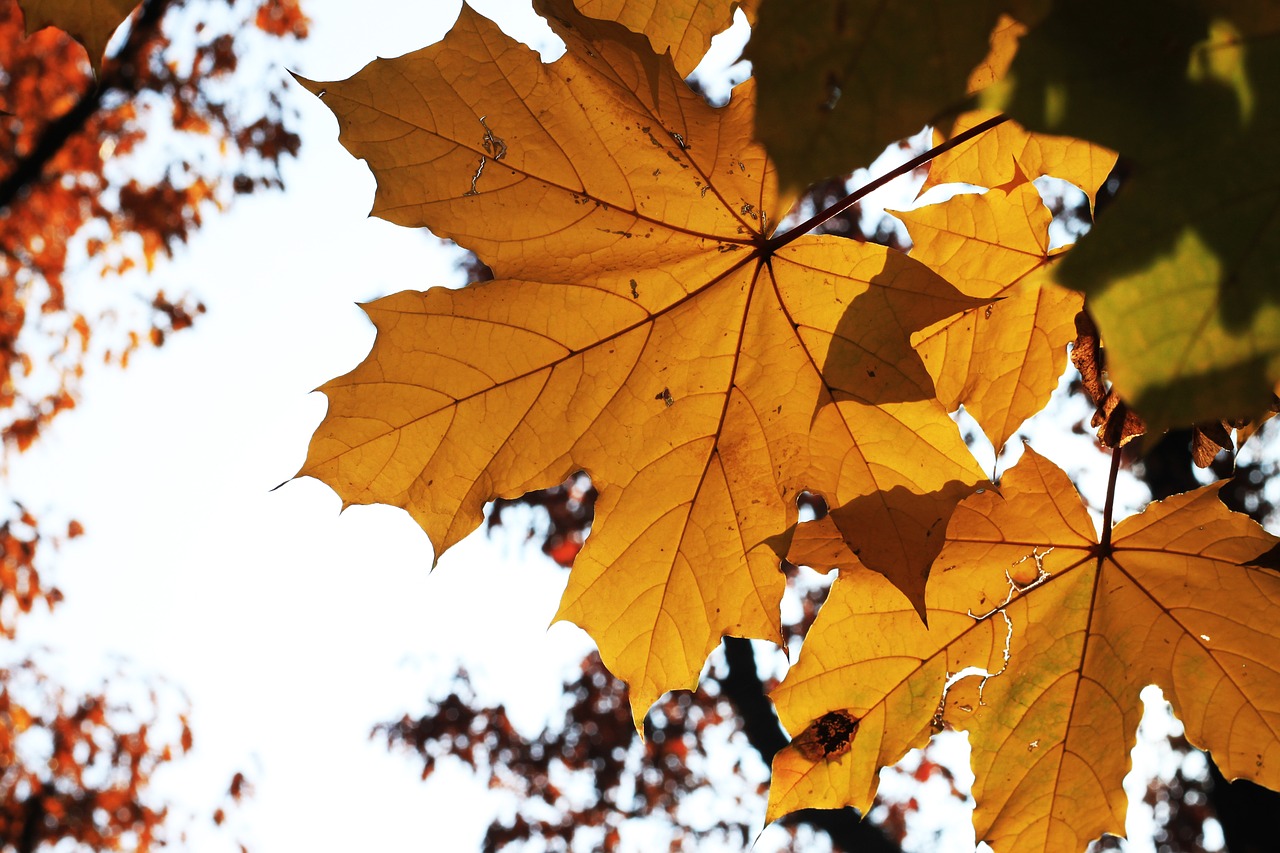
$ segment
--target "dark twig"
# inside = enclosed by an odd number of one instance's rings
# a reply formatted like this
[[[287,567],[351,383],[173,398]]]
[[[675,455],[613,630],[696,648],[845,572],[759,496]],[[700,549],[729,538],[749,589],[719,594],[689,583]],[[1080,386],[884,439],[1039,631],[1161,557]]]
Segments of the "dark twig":
[[[135,62],[142,47],[154,31],[169,4],[169,0],[145,0],[141,12],[132,25],[125,43],[115,55],[109,68],[98,83],[91,86],[68,111],[47,124],[31,151],[20,159],[0,183],[0,212],[5,212],[27,187],[38,181],[45,168],[74,134],[82,130],[90,119],[100,108],[107,92],[114,90],[128,91],[139,75]]]
[[[798,237],[808,233],[851,207],[863,198],[891,181],[916,169],[942,154],[994,128],[1008,120],[1008,116],[1002,114],[993,117],[924,152],[856,190],[788,231],[767,241],[764,246],[765,251],[771,253],[790,243]]]
[[[1117,445],[1113,448],[1107,489],[1103,512],[1102,530],[1100,546],[1100,552],[1104,556],[1110,553],[1115,498],[1115,494],[1122,453],[1121,447]]]
[[[749,640],[726,636],[724,644],[728,673],[718,680],[724,693],[735,705],[743,721],[745,735],[767,765],[771,764],[774,755],[790,742],[779,723],[758,674],[753,649]],[[878,827],[864,821],[858,811],[852,808],[835,810],[805,809],[794,813],[787,818],[788,822],[805,823],[826,833],[837,850],[861,853],[901,853],[901,848],[886,837]]]

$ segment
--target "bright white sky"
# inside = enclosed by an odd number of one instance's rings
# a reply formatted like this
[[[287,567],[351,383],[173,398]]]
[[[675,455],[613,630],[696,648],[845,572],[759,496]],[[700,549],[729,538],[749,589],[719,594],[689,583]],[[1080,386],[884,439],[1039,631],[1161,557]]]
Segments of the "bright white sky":
[[[289,101],[302,111],[303,156],[285,170],[289,191],[242,203],[227,217],[212,216],[187,253],[158,273],[169,292],[197,291],[210,308],[194,330],[174,336],[162,351],[141,354],[125,372],[100,370],[87,381],[83,405],[10,466],[13,491],[34,509],[71,514],[90,532],[59,555],[55,572],[68,600],[51,619],[29,622],[24,635],[61,651],[66,672],[83,683],[113,672],[115,655],[131,659],[135,671],[165,675],[186,689],[194,709],[195,751],[165,781],[194,807],[214,806],[238,769],[255,783],[256,795],[243,811],[243,837],[254,850],[474,850],[490,815],[458,803],[484,795],[442,775],[443,784],[423,785],[419,766],[367,740],[372,724],[423,707],[425,697],[465,660],[482,694],[514,703],[511,710],[533,727],[557,695],[563,662],[588,648],[584,636],[568,625],[546,630],[558,599],[561,575],[539,560],[520,560],[520,548],[479,538],[450,554],[430,576],[432,553],[424,534],[398,509],[354,509],[339,517],[339,501],[326,486],[306,479],[269,491],[296,473],[325,401],[310,389],[358,364],[372,343],[372,328],[354,303],[399,290],[454,282],[450,259],[433,238],[367,217],[375,184],[366,167],[339,148],[332,114],[292,82]],[[397,55],[440,39],[456,15],[457,3],[308,2],[315,28],[292,66],[316,80],[346,77],[377,56]],[[195,850],[227,850],[230,833],[196,839]],[[507,4],[487,3],[499,21],[518,20]],[[127,280],[110,286],[143,291]]]
[[[371,725],[420,708],[464,661],[482,698],[505,702],[517,723],[534,730],[557,700],[564,669],[590,647],[583,634],[567,624],[548,629],[564,576],[511,541],[474,536],[431,568],[432,552],[424,534],[399,509],[358,507],[339,516],[339,499],[325,486],[307,479],[270,490],[295,474],[326,404],[309,390],[353,367],[371,347],[372,328],[354,303],[402,289],[456,282],[449,255],[434,238],[367,217],[375,184],[366,167],[338,146],[335,120],[321,103],[291,83],[288,100],[302,112],[303,155],[285,169],[288,192],[242,202],[229,216],[212,216],[187,253],[157,273],[168,292],[196,291],[210,312],[158,352],[143,352],[126,371],[99,370],[89,377],[80,409],[63,417],[31,452],[10,462],[12,491],[37,512],[81,519],[88,533],[59,554],[55,571],[68,599],[52,618],[31,618],[22,631],[30,641],[52,646],[66,678],[91,686],[127,658],[131,671],[165,676],[185,689],[194,708],[195,751],[156,781],[193,808],[213,809],[235,771],[244,771],[256,787],[254,798],[232,818],[232,832],[209,832],[207,812],[193,820],[192,851],[224,851],[241,839],[256,853],[276,851],[448,851],[475,850],[491,817],[481,788],[444,764],[430,785],[419,781],[420,765],[367,740]],[[456,2],[307,0],[314,31],[291,66],[313,80],[346,78],[376,56],[395,56],[440,39],[456,17]],[[475,7],[526,39],[546,31],[524,0],[476,0]],[[127,280],[111,285],[142,292],[149,284]]]

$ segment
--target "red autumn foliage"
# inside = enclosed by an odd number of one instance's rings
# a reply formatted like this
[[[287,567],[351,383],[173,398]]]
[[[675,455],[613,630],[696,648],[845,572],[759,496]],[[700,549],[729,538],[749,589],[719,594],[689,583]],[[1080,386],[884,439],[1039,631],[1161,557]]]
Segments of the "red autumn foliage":
[[[43,583],[37,564],[37,556],[50,537],[41,531],[38,520],[19,505],[15,507],[17,517],[0,522],[0,635],[10,640],[14,637],[17,622],[21,614],[29,613],[38,601],[51,608],[62,600],[61,592],[55,587]],[[78,522],[68,524],[68,537],[75,533]]]
[[[581,849],[583,842],[600,851],[619,849],[622,824],[638,817],[661,820],[671,829],[692,840],[716,838],[744,848],[751,844],[747,823],[731,814],[703,815],[691,823],[686,815],[677,815],[693,792],[710,784],[713,773],[704,730],[723,725],[734,715],[728,699],[717,694],[714,682],[696,694],[671,695],[647,718],[644,742],[636,735],[624,684],[608,673],[594,653],[583,661],[579,676],[565,685],[564,719],[529,737],[513,725],[504,706],[488,707],[478,704],[466,673],[459,673],[452,693],[421,717],[405,715],[401,720],[376,727],[374,735],[423,759],[423,779],[433,774],[439,759],[449,756],[471,766],[489,787],[514,793],[517,804],[515,817],[491,824],[482,849],[492,852],[534,838],[545,840],[554,849]],[[739,796],[757,796],[756,786],[738,781]]]
[[[167,296],[161,285],[141,301],[111,280],[134,268],[149,269],[189,239],[210,212],[226,208],[236,196],[280,186],[279,163],[297,152],[299,140],[284,122],[282,71],[264,87],[260,78],[244,83],[261,89],[261,112],[246,112],[238,106],[236,75],[243,45],[306,36],[307,21],[296,0],[228,3],[234,14],[217,13],[216,3],[182,0],[149,3],[156,11],[139,18],[120,55],[107,58],[96,85],[83,46],[51,27],[25,37],[22,14],[13,0],[0,3],[0,118],[0,296],[0,436],[6,446],[24,450],[54,417],[74,406],[86,365],[95,358],[122,365],[144,341],[161,346],[168,334],[188,327],[204,307],[189,295]],[[181,33],[195,45],[172,51],[171,35]]]
[[[96,81],[84,48],[58,29],[46,28],[26,37],[22,13],[14,0],[0,0],[0,410],[0,454],[26,451],[58,415],[75,407],[87,372],[96,361],[123,366],[142,345],[162,346],[169,335],[190,327],[206,307],[190,294],[170,295],[156,264],[192,238],[210,213],[225,210],[236,197],[281,186],[280,161],[297,153],[299,137],[289,128],[282,97],[286,76],[280,67],[240,69],[248,54],[276,56],[280,40],[305,38],[309,24],[297,0],[146,0],[109,51]],[[63,686],[44,672],[42,653],[0,670],[0,851],[24,853],[45,849],[149,850],[177,839],[180,821],[148,789],[153,772],[193,747],[184,699],[176,710],[153,680],[125,673],[86,693]],[[23,616],[39,604],[53,608],[63,596],[45,577],[58,546],[85,533],[79,521],[69,521],[60,537],[14,500],[0,508],[0,635],[13,639]],[[234,802],[248,791],[239,775],[229,795]],[[151,271],[149,277],[120,278],[130,270]]]
[[[174,717],[158,691],[152,688],[147,704],[118,702],[105,684],[98,690],[77,696],[54,682],[33,662],[26,659],[13,667],[0,669],[0,849],[22,852],[70,844],[94,850],[132,849],[145,852],[166,842],[168,810],[146,792],[151,774],[187,748],[172,737]],[[185,709],[175,713],[181,731],[186,731]]]

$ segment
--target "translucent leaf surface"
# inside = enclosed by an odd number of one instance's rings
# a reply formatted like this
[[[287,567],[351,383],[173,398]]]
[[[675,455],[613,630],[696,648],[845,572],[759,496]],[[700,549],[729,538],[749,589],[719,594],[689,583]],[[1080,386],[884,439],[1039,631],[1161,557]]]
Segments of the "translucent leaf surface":
[[[931,162],[928,175],[921,189],[921,193],[941,184],[961,182],[987,187],[1000,187],[1020,179],[1020,174],[1033,179],[1047,175],[1067,181],[1085,192],[1092,208],[1098,190],[1110,175],[1118,159],[1115,152],[1080,139],[1029,132],[1013,121],[1007,121],[994,129],[943,153]],[[953,137],[996,115],[995,111],[980,110],[962,114],[951,129]]]
[[[1123,833],[1126,800],[1121,785],[1142,707],[1138,692],[1149,683],[1159,685],[1185,724],[1189,741],[1210,751],[1228,778],[1245,777],[1272,788],[1280,784],[1280,624],[1280,574],[1253,564],[1279,542],[1245,516],[1229,512],[1217,498],[1217,484],[1158,503],[1117,525],[1108,546],[1098,544],[1091,520],[1065,474],[1029,449],[999,487],[968,498],[955,512],[927,594],[931,626],[926,630],[905,605],[892,606],[892,589],[868,574],[840,579],[806,639],[799,661],[773,695],[784,724],[795,733],[833,710],[846,710],[859,724],[848,751],[828,757],[789,748],[776,758],[770,818],[811,803],[815,789],[826,787],[823,804],[865,806],[874,792],[876,770],[926,739],[931,721],[967,730],[973,750],[977,835],[999,851],[1078,851],[1104,832]],[[947,676],[972,665],[990,675],[963,677],[944,694]]]
[[[693,686],[707,654],[724,633],[779,640],[780,552],[796,514],[795,495],[806,488],[848,508],[862,560],[921,601],[925,574],[941,543],[923,532],[943,529],[955,504],[982,478],[909,342],[910,333],[975,304],[922,265],[887,249],[832,237],[770,241],[778,211],[771,166],[751,137],[753,92],[747,84],[723,110],[709,108],[640,37],[613,23],[590,20],[560,1],[546,5],[568,51],[550,66],[469,9],[439,45],[393,60],[378,60],[346,82],[304,83],[335,111],[347,149],[368,162],[378,180],[374,214],[405,225],[424,225],[478,252],[500,279],[464,289],[401,293],[366,306],[379,332],[373,351],[360,367],[322,387],[331,404],[301,472],[329,483],[347,504],[380,502],[405,507],[427,531],[439,554],[479,525],[485,501],[559,483],[571,471],[586,468],[602,491],[591,536],[578,556],[558,614],[591,632],[611,670],[628,680],[637,718],[664,690]]]
[[[55,26],[67,32],[84,44],[92,64],[97,69],[101,64],[106,46],[114,32],[139,4],[135,0],[18,0],[26,17],[26,25],[28,34],[47,26]]]
[[[1071,135],[1117,150],[1128,164],[1119,194],[1094,229],[1055,271],[1058,282],[1086,293],[1109,355],[1108,370],[1118,390],[1154,431],[1203,421],[1256,416],[1267,407],[1280,376],[1280,177],[1273,142],[1280,133],[1280,9],[1275,3],[1142,0],[1117,6],[1093,1],[1056,5],[1053,13],[1024,37],[1005,84],[987,88],[987,106],[1005,110],[1034,131]]]
[[[754,16],[755,1],[743,3],[732,0],[626,0],[574,0],[578,10],[589,17],[619,22],[634,32],[645,34],[656,54],[670,52],[677,71],[682,76],[688,76],[707,52],[713,36],[731,26],[735,8],[744,7],[749,16]]]
[[[913,242],[912,254],[969,295],[988,300],[987,304],[939,322],[912,337],[936,385],[939,399],[951,410],[963,404],[998,449],[1025,421],[1045,406],[1066,366],[1066,344],[1075,337],[1074,317],[1083,304],[1079,294],[1053,285],[1045,274],[1051,258],[1048,230],[1050,215],[1035,187],[1019,174],[1022,182],[1008,189],[993,189],[984,194],[960,194],[943,203],[895,214],[905,222]]]

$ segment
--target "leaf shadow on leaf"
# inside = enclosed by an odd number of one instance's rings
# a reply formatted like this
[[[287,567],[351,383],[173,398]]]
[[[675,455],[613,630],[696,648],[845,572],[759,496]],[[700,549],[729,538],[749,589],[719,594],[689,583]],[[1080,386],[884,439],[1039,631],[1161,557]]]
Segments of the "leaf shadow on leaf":
[[[925,493],[916,492],[899,485],[883,492],[859,497],[830,510],[828,523],[838,532],[843,547],[837,545],[830,555],[835,558],[830,565],[810,566],[820,571],[832,568],[850,569],[859,563],[886,576],[906,597],[926,624],[925,591],[931,566],[943,547],[946,530],[954,508],[975,490],[973,484],[952,480],[938,490]],[[895,528],[905,534],[900,541],[901,549],[898,553],[868,545],[868,538],[883,527],[890,519]]]
[[[909,344],[912,332],[988,301],[965,296],[938,278],[932,283],[906,277],[896,264],[891,269],[871,277],[868,288],[854,297],[842,312],[821,370],[826,391],[815,404],[813,417],[816,422],[823,408],[844,402],[873,407],[891,420],[906,418],[893,426],[923,430],[912,436],[929,444],[936,436],[925,437],[923,429],[953,428],[936,396],[934,384],[917,352]],[[824,554],[840,558],[812,568],[824,570],[861,564],[888,577],[925,620],[924,592],[930,566],[940,550],[948,522],[956,505],[975,490],[976,484],[953,478],[934,480],[935,488],[904,486],[913,469],[936,461],[925,458],[927,452],[939,453],[940,447],[908,447],[890,436],[898,450],[898,471],[869,471],[877,486],[876,491],[854,497],[830,510],[825,535],[834,540]],[[894,413],[898,405],[910,409],[934,400],[936,425],[917,420],[920,411]],[[868,423],[854,440],[874,445],[887,439],[876,430],[883,427]],[[795,528],[770,545],[790,547]],[[853,428],[860,429],[856,412],[849,413]]]
[[[588,41],[603,37],[627,47],[635,56],[646,57],[653,53],[649,39],[645,34],[633,31],[623,24],[603,14],[599,17],[590,17],[582,13],[571,0],[534,0],[533,6],[536,13],[546,19],[558,36],[566,41],[575,41],[574,31],[580,32]],[[649,93],[654,103],[658,102],[662,84],[661,64],[674,61],[669,53],[656,57],[656,61],[644,63],[643,72],[647,81]]]
[[[1280,545],[1277,545],[1246,564],[1246,565],[1269,570],[1273,572],[1280,573]]]
[[[916,312],[918,321],[924,312],[909,303],[912,295],[896,289],[894,279],[882,273],[870,279],[871,287],[855,297],[845,310],[835,329],[822,370],[823,381],[836,400],[853,399],[873,406],[926,400],[935,397],[934,384],[918,355],[908,344],[915,323],[903,324],[899,318],[908,311]],[[981,301],[963,297],[957,291],[957,300],[946,308],[929,312],[929,321],[921,324],[922,328],[953,314],[977,305]],[[819,400],[815,412],[830,401]],[[868,322],[869,317],[878,319],[874,324]]]
[[[1212,388],[1221,398],[1240,399],[1252,395],[1256,388],[1269,389],[1273,387],[1268,375],[1271,360],[1266,353],[1257,353],[1251,357],[1237,362],[1232,365],[1225,365],[1191,375],[1174,378],[1162,387],[1162,394],[1177,398],[1191,398],[1204,387]],[[1268,394],[1260,399],[1269,399]],[[1157,436],[1153,438],[1152,447]]]
[[[1243,334],[1264,304],[1280,304],[1280,276],[1260,274],[1280,239],[1280,230],[1274,223],[1275,191],[1258,193],[1252,183],[1259,177],[1249,164],[1250,176],[1224,173],[1222,160],[1237,159],[1227,151],[1267,151],[1274,143],[1273,128],[1242,116],[1238,93],[1212,80],[1181,88],[1182,111],[1196,117],[1196,134],[1207,134],[1215,141],[1225,135],[1232,139],[1228,146],[1205,139],[1203,145],[1188,146],[1200,162],[1187,162],[1173,174],[1144,176],[1142,163],[1135,163],[1130,186],[1122,186],[1110,212],[1114,214],[1129,194],[1135,197],[1129,219],[1150,214],[1149,222],[1180,224],[1162,232],[1145,230],[1141,240],[1116,245],[1119,250],[1106,258],[1118,277],[1146,269],[1164,257],[1173,257],[1185,232],[1190,232],[1220,270],[1218,316],[1229,333]],[[1280,116],[1280,87],[1265,84],[1280,79],[1280,57],[1263,70],[1252,53],[1246,57],[1246,77],[1254,81],[1252,114]],[[1070,254],[1063,259],[1062,283],[1076,289],[1088,289],[1091,270],[1076,263]],[[1243,196],[1216,201],[1201,191],[1197,193],[1189,175],[1210,175],[1209,183],[1219,185],[1220,191],[1237,184]],[[1187,197],[1184,214],[1168,214],[1173,195]],[[1255,250],[1265,257],[1249,258]]]

